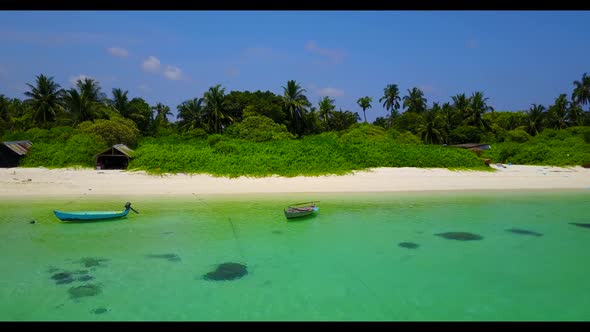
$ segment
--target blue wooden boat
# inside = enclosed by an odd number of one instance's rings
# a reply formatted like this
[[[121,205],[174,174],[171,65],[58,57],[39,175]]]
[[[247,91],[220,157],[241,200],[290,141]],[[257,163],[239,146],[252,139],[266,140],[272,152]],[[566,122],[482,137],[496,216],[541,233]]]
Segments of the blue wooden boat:
[[[286,209],[284,210],[285,218],[290,219],[297,218],[307,216],[319,212],[319,207],[315,204],[319,202],[306,202],[304,203],[299,203],[291,205]]]
[[[100,220],[121,218],[127,216],[130,210],[134,211],[136,213],[140,213],[132,208],[129,202],[125,204],[125,211],[90,211],[68,212],[59,211],[55,210],[53,211],[57,218],[63,221],[87,221]]]

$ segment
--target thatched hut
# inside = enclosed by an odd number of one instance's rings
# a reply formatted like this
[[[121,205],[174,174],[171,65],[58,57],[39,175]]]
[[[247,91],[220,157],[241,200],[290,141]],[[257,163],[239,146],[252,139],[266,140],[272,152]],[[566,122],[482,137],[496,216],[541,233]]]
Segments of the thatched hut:
[[[475,153],[479,156],[481,155],[482,151],[490,149],[490,144],[480,143],[464,143],[466,144],[461,144],[449,145],[447,146],[459,148],[468,149]]]
[[[23,140],[21,141],[12,141],[2,142],[0,145],[0,168],[4,168],[17,167],[20,161],[28,152],[33,143],[27,140]]]
[[[123,144],[114,145],[96,156],[95,164],[97,169],[126,169],[130,160],[133,156],[134,151],[125,145]]]

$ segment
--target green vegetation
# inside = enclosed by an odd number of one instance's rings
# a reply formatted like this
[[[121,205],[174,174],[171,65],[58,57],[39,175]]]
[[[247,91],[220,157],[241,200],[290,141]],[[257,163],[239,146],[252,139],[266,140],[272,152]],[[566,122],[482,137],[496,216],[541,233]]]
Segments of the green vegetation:
[[[519,141],[507,141],[500,143],[493,144],[491,149],[485,151],[481,156],[490,158],[496,162],[531,165],[547,165],[558,166],[581,165],[590,163],[590,145],[584,138],[590,134],[590,127],[586,127],[571,127],[564,130],[546,129],[540,134],[531,138],[524,143],[516,143]]]
[[[116,120],[111,120],[99,119],[93,122],[88,121],[81,123],[78,127],[79,131],[89,134],[93,134],[102,138],[107,145],[110,146],[121,143],[121,144],[125,144],[132,148],[136,146],[137,141],[139,137],[139,131],[134,122],[128,119],[121,118]]]
[[[295,136],[289,133],[285,125],[279,125],[271,119],[265,116],[251,116],[246,118],[240,123],[235,123],[228,127],[225,134],[231,137],[243,139],[258,142],[264,142],[274,140],[283,140],[293,138]]]
[[[356,128],[340,133],[331,132],[307,137],[297,140],[278,140],[259,143],[237,139],[229,139],[219,135],[210,135],[208,140],[182,141],[171,142],[155,139],[142,143],[129,167],[155,173],[170,173],[179,172],[206,173],[222,176],[266,176],[274,174],[284,176],[338,174],[344,174],[351,171],[375,167],[456,167],[483,168],[483,162],[470,151],[439,146],[427,145],[401,144],[387,137],[383,129],[366,124],[365,128]]]
[[[23,160],[21,166],[28,167],[35,167],[42,166],[52,168],[73,167],[77,166],[94,167],[94,156],[108,147],[104,140],[100,137],[94,134],[76,134],[69,137],[65,143],[48,143],[40,142],[33,144],[30,151]]]
[[[113,89],[110,99],[101,89],[99,82],[88,78],[78,81],[74,89],[64,90],[50,77],[40,74],[25,94],[25,100],[0,96],[0,136],[4,141],[29,139],[34,145],[20,166],[66,167],[71,166],[93,167],[95,154],[112,145],[122,143],[136,149],[136,156],[128,167],[154,173],[173,172],[207,173],[226,176],[265,176],[275,174],[284,176],[338,174],[374,167],[444,167],[452,169],[482,169],[486,157],[493,162],[552,165],[590,165],[590,77],[584,74],[581,80],[574,82],[571,97],[561,93],[549,106],[533,104],[530,109],[511,112],[500,112],[493,109],[482,92],[477,91],[469,95],[461,93],[451,97],[451,102],[429,104],[423,93],[417,86],[408,90],[403,97],[397,84],[389,84],[383,89],[382,96],[365,96],[357,99],[358,111],[363,110],[363,123],[357,111],[337,109],[335,100],[324,95],[314,106],[299,83],[292,80],[282,87],[282,95],[266,91],[229,91],[217,84],[202,94],[176,106],[178,121],[171,121],[173,114],[170,107],[161,103],[150,105],[140,97],[131,98],[123,89]],[[373,109],[372,100],[378,100],[387,113],[370,124],[366,122],[366,109]],[[444,146],[463,143],[490,143],[492,148],[481,153]]]

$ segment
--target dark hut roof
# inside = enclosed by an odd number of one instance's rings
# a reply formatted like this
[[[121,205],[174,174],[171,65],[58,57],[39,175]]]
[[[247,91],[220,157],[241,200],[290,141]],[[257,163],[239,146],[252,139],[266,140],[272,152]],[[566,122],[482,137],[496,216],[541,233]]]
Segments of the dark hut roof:
[[[490,144],[480,143],[467,143],[463,144],[450,145],[448,146],[462,148],[468,148],[466,149],[472,148],[488,146]]]
[[[4,145],[14,152],[20,156],[26,155],[32,144],[33,143],[27,140],[23,140],[21,141],[12,141],[2,142],[3,146]]]
[[[112,149],[114,149],[120,152],[126,156],[130,158],[132,158],[134,153],[134,150],[130,149],[130,148],[123,144],[116,144],[102,152],[97,155],[101,155],[109,152],[111,152]]]

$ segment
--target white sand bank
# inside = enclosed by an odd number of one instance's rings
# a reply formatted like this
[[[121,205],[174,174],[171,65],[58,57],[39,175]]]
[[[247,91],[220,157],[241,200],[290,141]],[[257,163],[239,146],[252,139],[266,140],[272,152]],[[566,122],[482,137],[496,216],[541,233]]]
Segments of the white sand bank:
[[[590,170],[579,167],[560,168],[554,167],[513,165],[499,168],[497,172],[464,171],[452,171],[444,169],[402,168],[378,168],[367,171],[356,172],[352,175],[338,176],[304,177],[287,178],[281,177],[253,178],[222,178],[205,175],[190,175],[182,174],[158,176],[150,175],[143,172],[132,172],[113,170],[22,168],[0,169],[0,197],[53,196],[87,195],[92,196],[129,195],[135,196],[146,195],[234,194],[259,193],[346,192],[385,192],[447,190],[501,190],[524,189],[577,189],[590,188]]]

